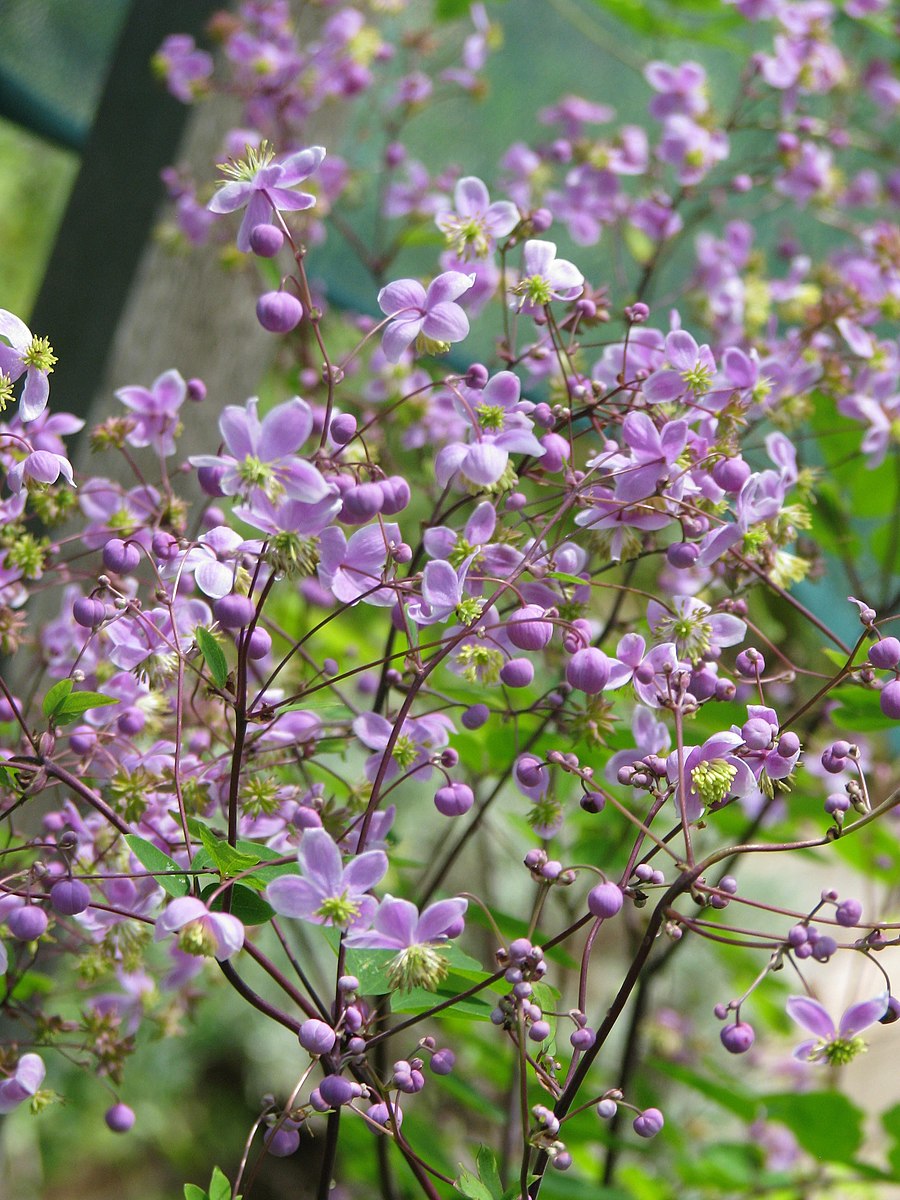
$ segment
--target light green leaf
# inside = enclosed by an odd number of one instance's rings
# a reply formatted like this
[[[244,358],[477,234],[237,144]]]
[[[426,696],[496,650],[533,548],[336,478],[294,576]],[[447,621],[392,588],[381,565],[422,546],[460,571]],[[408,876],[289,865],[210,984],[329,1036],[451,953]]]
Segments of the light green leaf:
[[[48,717],[52,716],[63,701],[72,691],[74,684],[71,679],[67,678],[59,681],[51,687],[44,698],[42,705],[43,714]]]
[[[496,1200],[495,1196],[479,1178],[465,1169],[461,1169],[460,1173],[454,1184],[457,1191],[470,1200]]]
[[[499,1200],[502,1194],[503,1189],[495,1156],[488,1146],[480,1145],[476,1153],[476,1163],[480,1179],[488,1187],[490,1194]]]
[[[214,1167],[209,1188],[209,1200],[232,1200],[232,1191],[230,1183],[224,1174],[218,1167]]]
[[[203,627],[199,625],[194,632],[197,643],[205,662],[216,685],[220,689],[224,688],[228,675],[228,665],[224,652],[213,634]]]
[[[119,700],[93,691],[71,692],[54,711],[53,717],[58,723],[67,722],[82,714],[89,709],[119,704]]]
[[[184,1185],[184,1194],[185,1200],[209,1200],[208,1193],[197,1185],[189,1183]]]
[[[144,838],[134,834],[125,835],[125,840],[132,852],[141,864],[156,875],[159,883],[169,895],[177,898],[188,894],[190,887],[188,877],[184,874],[166,874],[166,872],[180,871],[178,864],[173,859]]]

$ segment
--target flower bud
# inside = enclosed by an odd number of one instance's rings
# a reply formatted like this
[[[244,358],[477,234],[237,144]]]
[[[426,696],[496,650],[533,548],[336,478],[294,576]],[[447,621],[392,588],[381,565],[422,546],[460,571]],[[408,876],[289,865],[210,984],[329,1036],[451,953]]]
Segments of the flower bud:
[[[457,780],[437,789],[434,796],[434,803],[436,808],[442,815],[450,817],[461,816],[470,810],[474,803],[474,795],[471,788]]]
[[[357,429],[357,422],[355,417],[348,413],[342,413],[335,417],[331,423],[329,432],[332,439],[336,444],[342,446],[348,443],[355,436]]]
[[[312,1055],[317,1056],[329,1053],[333,1048],[337,1039],[334,1029],[323,1021],[316,1019],[309,1019],[302,1024],[298,1037],[301,1046]]]
[[[895,637],[885,637],[869,646],[868,658],[873,667],[881,669],[894,669],[900,662],[900,640]]]
[[[255,606],[249,597],[236,594],[231,594],[214,601],[213,610],[215,618],[222,627],[228,629],[237,629],[248,625],[252,620],[255,614]]]
[[[490,711],[486,705],[480,703],[471,706],[462,713],[461,722],[465,729],[472,731],[476,730],[484,725],[490,716]]]
[[[534,680],[534,666],[528,658],[518,657],[507,661],[501,669],[499,675],[502,683],[511,688],[527,687]]]
[[[105,568],[117,574],[126,574],[135,570],[140,562],[140,549],[135,543],[127,543],[121,539],[113,538],[108,541],[103,548],[102,559]]]
[[[36,940],[46,931],[48,924],[48,918],[44,910],[32,904],[24,904],[10,912],[5,920],[11,935],[19,941],[27,942]]]
[[[132,1128],[135,1122],[135,1113],[130,1107],[122,1103],[117,1103],[109,1108],[104,1115],[105,1123],[111,1131],[118,1133],[126,1133]]]
[[[728,493],[737,494],[749,478],[751,474],[751,467],[739,457],[723,459],[716,463],[712,471],[712,476],[716,484]]]
[[[900,720],[900,679],[894,679],[881,690],[879,700],[881,709],[885,716],[893,720]]]
[[[275,291],[262,294],[258,300],[256,306],[256,315],[261,326],[269,332],[284,334],[291,331],[299,324],[303,316],[303,308],[299,300],[290,293],[282,291]]]
[[[80,596],[74,601],[72,611],[74,621],[83,628],[94,629],[98,627],[106,617],[107,613],[106,605],[100,600],[95,598]]]
[[[641,1138],[651,1138],[661,1131],[664,1125],[664,1119],[662,1114],[657,1108],[648,1108],[633,1120],[633,1129]]]
[[[431,1056],[430,1065],[433,1072],[438,1075],[447,1075],[451,1073],[454,1067],[456,1057],[453,1051],[447,1048],[443,1048],[438,1050]]]
[[[622,890],[615,884],[607,882],[599,884],[589,892],[587,900],[588,908],[592,915],[598,918],[607,919],[616,915],[622,908],[624,901]]]
[[[512,613],[507,619],[506,633],[511,643],[519,649],[535,652],[547,646],[553,636],[553,626],[551,622],[544,619],[545,611],[540,605],[528,604]]]
[[[79,914],[87,909],[90,904],[91,896],[88,886],[78,879],[64,879],[55,883],[50,890],[50,900],[55,910],[61,914],[70,916]]]
[[[588,647],[576,652],[568,662],[566,670],[566,680],[572,687],[589,695],[600,694],[609,680],[610,670],[609,659],[596,647]]]
[[[285,1122],[279,1126],[273,1127],[266,1131],[263,1139],[267,1152],[274,1157],[288,1157],[296,1152],[300,1144],[300,1134],[298,1129],[293,1127],[293,1123]]]
[[[720,1031],[720,1038],[725,1049],[734,1054],[741,1054],[747,1052],[753,1044],[755,1037],[755,1032],[750,1024],[742,1021],[727,1025]]]
[[[386,515],[395,515],[402,511],[409,505],[411,498],[411,491],[408,481],[401,476],[395,475],[380,481],[378,485],[381,489],[383,497],[382,512]]]
[[[251,249],[257,256],[265,258],[273,258],[280,252],[284,244],[285,239],[283,231],[277,226],[267,223],[263,223],[256,226],[250,231],[249,240]]]

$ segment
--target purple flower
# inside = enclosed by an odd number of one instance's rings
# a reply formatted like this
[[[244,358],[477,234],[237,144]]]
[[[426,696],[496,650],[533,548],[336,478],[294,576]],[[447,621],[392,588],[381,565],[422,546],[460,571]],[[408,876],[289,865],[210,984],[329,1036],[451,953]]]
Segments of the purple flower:
[[[663,642],[674,642],[677,654],[693,663],[698,661],[713,647],[723,648],[740,643],[746,634],[746,623],[734,615],[726,613],[713,613],[709,606],[694,597],[684,596],[673,596],[668,608],[654,600],[648,603],[647,618],[654,637]]]
[[[535,239],[525,241],[523,252],[523,264],[522,277],[512,290],[519,299],[515,306],[528,312],[541,308],[555,300],[569,301],[577,298],[583,290],[584,278],[576,266],[567,260],[556,258],[556,243]]]
[[[298,397],[275,407],[260,421],[257,413],[258,399],[252,396],[244,407],[226,406],[221,415],[218,426],[229,454],[194,456],[189,461],[196,467],[224,468],[219,484],[222,493],[229,496],[239,494],[253,498],[259,491],[274,504],[286,496],[311,505],[332,496],[333,490],[313,465],[296,456],[296,452],[312,433],[313,417],[308,405]]]
[[[675,115],[700,116],[708,110],[705,69],[697,62],[688,61],[675,66],[659,61],[647,63],[643,76],[658,95],[651,100],[649,107],[650,114],[657,120],[664,120]]]
[[[403,543],[399,528],[394,522],[368,526],[355,532],[348,541],[342,529],[330,527],[321,534],[318,573],[319,581],[342,603],[351,604],[363,597],[367,604],[383,607],[393,604],[396,597],[393,589],[386,587],[372,591],[384,579],[390,559],[391,550]]]
[[[882,1018],[888,1007],[888,995],[883,994],[876,998],[852,1005],[844,1013],[837,1028],[826,1009],[816,1001],[804,996],[793,996],[788,999],[786,1007],[791,1018],[814,1036],[796,1047],[792,1056],[801,1061],[836,1066],[848,1063],[867,1047],[858,1034]]]
[[[135,386],[124,387],[115,393],[116,398],[134,413],[134,429],[127,435],[129,444],[138,448],[152,446],[161,456],[168,456],[175,453],[175,433],[178,423],[178,412],[187,395],[187,386],[179,371],[172,369],[159,376],[154,382],[151,389]]]
[[[616,658],[611,661],[610,676],[605,690],[616,690],[630,681],[643,705],[653,708],[661,707],[660,698],[666,696],[666,679],[679,665],[674,643],[666,642],[654,647],[647,654],[645,639],[634,632],[623,636],[617,646]]]
[[[384,773],[384,779],[389,782],[401,771],[408,773],[416,772],[418,779],[425,781],[431,777],[431,761],[448,743],[450,733],[454,731],[453,721],[444,713],[433,713],[405,720],[393,745],[390,761]],[[379,714],[367,713],[356,718],[353,723],[353,731],[362,743],[376,753],[368,758],[365,765],[366,779],[375,780],[394,727],[392,722]]]
[[[466,578],[474,553],[456,569],[446,560],[431,560],[424,568],[421,586],[421,599],[414,598],[408,603],[407,614],[416,625],[425,626],[441,622],[453,616],[464,601]],[[482,602],[470,597],[468,603],[475,606],[473,616],[479,613]],[[459,619],[464,619],[464,615],[460,612]]]
[[[481,390],[459,386],[455,394],[457,408],[469,422],[471,439],[468,443],[451,442],[439,452],[435,461],[435,475],[443,487],[458,473],[471,482],[483,486],[494,484],[503,476],[511,452],[541,457],[546,451],[532,431],[534,426],[528,415],[534,405],[520,399],[521,384],[517,376],[509,371],[501,371],[494,375]]]
[[[193,37],[185,34],[175,34],[166,38],[153,58],[151,64],[155,73],[164,77],[169,92],[183,103],[189,104],[207,90],[207,83],[214,70],[213,56],[197,48]]]
[[[297,855],[301,876],[283,875],[272,881],[266,890],[266,898],[275,910],[283,915],[317,924],[345,927],[368,922],[375,911],[376,900],[367,894],[384,876],[388,865],[387,856],[380,850],[366,851],[343,866],[340,851],[332,838],[323,828],[312,828],[304,832]]]
[[[274,161],[274,151],[264,142],[257,148],[247,147],[246,160],[220,165],[220,169],[233,180],[222,186],[209,203],[208,209],[217,214],[225,214],[246,208],[237,239],[237,248],[245,253],[250,251],[249,233],[257,225],[269,222],[272,211],[298,211],[307,209],[315,205],[315,197],[310,194],[291,190],[310,176],[321,164],[326,152],[322,146],[314,146],[291,155],[280,162]]]
[[[415,904],[386,894],[375,912],[371,928],[350,934],[347,939],[347,947],[392,949],[400,951],[388,966],[388,975],[393,985],[401,990],[422,987],[433,991],[448,973],[448,963],[438,946],[461,933],[468,902],[461,898],[439,901],[428,906],[420,915]]]
[[[769,520],[780,512],[784,500],[785,486],[781,476],[776,471],[764,471],[750,476],[741,489],[736,502],[735,521],[718,527],[705,536],[700,546],[700,552],[697,562],[700,567],[708,567],[735,545],[743,540],[744,535],[754,526]]]
[[[226,526],[217,526],[199,537],[196,546],[187,551],[180,564],[173,563],[169,567],[169,572],[180,568],[187,572],[193,571],[196,585],[203,594],[214,599],[222,598],[230,593],[234,587],[237,568],[237,552],[245,542],[241,536]]]
[[[423,538],[425,549],[433,558],[446,559],[453,566],[458,566],[474,555],[472,562],[479,570],[491,575],[509,575],[521,561],[522,554],[511,545],[490,545],[495,529],[497,517],[496,511],[491,501],[482,501],[474,510],[460,534],[447,526],[437,526],[426,530]]]
[[[446,353],[451,343],[462,341],[469,333],[469,322],[464,311],[455,301],[475,284],[475,275],[450,270],[436,277],[426,290],[416,279],[402,279],[390,283],[377,294],[378,305],[390,319],[382,336],[382,349],[389,362],[397,363],[405,351],[416,341],[418,351],[426,353]]]
[[[154,940],[159,942],[171,934],[178,933],[177,944],[183,952],[200,957],[214,957],[220,962],[230,958],[242,948],[244,941],[244,928],[240,920],[230,913],[210,911],[201,899],[190,896],[185,896],[172,901],[156,921]]]
[[[436,224],[446,236],[448,245],[461,260],[470,257],[483,258],[490,254],[497,240],[509,234],[519,222],[519,211],[511,201],[498,201],[491,203],[486,185],[477,177],[467,176],[457,182],[454,192],[454,211],[439,213],[436,218]]]
[[[734,751],[744,743],[741,735],[725,731],[710,738],[699,747],[685,747],[683,763],[686,792],[684,804],[688,821],[696,821],[707,807],[721,805],[732,796],[752,804],[759,799],[758,787],[752,772],[742,758],[736,757]],[[667,777],[672,784],[678,782],[678,754],[674,750],[667,759]]]
[[[0,411],[4,410],[7,403],[12,397],[12,384],[25,374],[25,382],[20,398],[19,418],[24,422],[33,421],[45,410],[49,394],[49,376],[57,360],[46,337],[36,337],[19,318],[10,312],[0,309],[0,336],[10,344],[5,345],[0,340]]]
[[[34,450],[27,457],[13,465],[7,473],[7,484],[12,492],[17,493],[21,491],[26,477],[42,484],[55,484],[61,475],[71,486],[75,486],[72,466],[65,456],[45,450]]]
[[[44,1062],[38,1054],[26,1053],[17,1062],[14,1073],[0,1082],[0,1114],[7,1114],[24,1101],[36,1095],[43,1081],[46,1070]]]
[[[675,115],[667,118],[657,152],[657,157],[662,161],[677,168],[677,178],[679,183],[686,186],[700,182],[715,164],[727,158],[729,151],[729,141],[727,135],[719,130],[710,130],[684,115]]]
[[[676,401],[689,391],[695,398],[704,395],[709,389],[716,371],[715,361],[708,345],[698,346],[694,338],[686,331],[678,329],[669,333],[665,340],[665,353],[666,365],[652,374],[644,383],[643,394],[647,403],[663,403]]]

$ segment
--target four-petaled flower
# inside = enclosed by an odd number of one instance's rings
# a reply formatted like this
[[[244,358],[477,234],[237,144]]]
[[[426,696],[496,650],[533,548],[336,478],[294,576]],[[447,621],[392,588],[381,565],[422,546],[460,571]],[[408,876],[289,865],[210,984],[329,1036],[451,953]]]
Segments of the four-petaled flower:
[[[0,1082],[0,1114],[9,1113],[21,1103],[37,1094],[45,1075],[45,1065],[40,1056],[34,1053],[26,1053],[18,1060],[14,1073]]]
[[[461,898],[440,901],[430,905],[420,914],[412,902],[386,895],[379,905],[369,929],[351,932],[346,939],[347,947],[397,949],[398,953],[388,967],[388,975],[393,985],[402,991],[419,986],[433,991],[447,975],[449,965],[439,946],[461,932],[468,901]]]
[[[478,177],[466,176],[457,182],[454,192],[454,212],[441,212],[435,218],[437,226],[444,232],[449,246],[459,258],[486,257],[493,250],[496,240],[509,234],[519,222],[518,208],[510,201],[496,201],[492,203],[486,186]]]
[[[185,896],[173,900],[156,920],[154,940],[159,941],[173,933],[178,933],[177,944],[184,953],[200,957],[214,957],[220,962],[229,959],[242,948],[244,941],[244,926],[238,918],[229,913],[210,911],[201,899],[190,896]]]
[[[310,828],[304,832],[297,855],[301,876],[283,875],[272,881],[266,891],[266,899],[276,911],[283,915],[317,924],[333,925],[345,928],[361,923],[368,923],[376,907],[375,898],[367,894],[383,877],[388,867],[387,857],[382,850],[365,851],[343,866],[340,851],[331,836],[322,828]]]
[[[246,160],[219,165],[221,170],[232,179],[222,186],[209,202],[208,209],[218,215],[246,209],[237,237],[237,248],[243,252],[250,252],[250,232],[258,225],[268,223],[273,211],[298,211],[308,209],[316,203],[312,194],[290,190],[310,176],[321,164],[326,152],[322,146],[314,146],[291,155],[280,162],[274,161],[274,151],[264,142],[257,148],[247,147]]]
[[[378,293],[378,303],[383,312],[392,319],[387,325],[382,336],[382,349],[389,362],[397,363],[414,341],[418,350],[427,353],[445,353],[452,343],[462,341],[469,333],[469,322],[464,310],[454,302],[474,285],[476,275],[453,271],[447,271],[437,276],[426,290],[416,279],[402,279],[390,283]]]
[[[5,338],[9,345],[5,345],[0,340],[0,412],[12,397],[12,385],[24,374],[25,382],[21,395],[19,412],[21,420],[26,423],[35,420],[45,409],[49,394],[49,376],[57,360],[46,337],[36,337],[18,317],[8,311],[0,309],[0,338]]]
[[[787,1011],[793,1020],[815,1036],[796,1047],[792,1056],[801,1061],[836,1066],[845,1065],[867,1048],[858,1033],[882,1019],[888,1007],[888,996],[883,994],[878,997],[852,1005],[844,1013],[837,1027],[825,1008],[819,1002],[804,996],[791,996],[786,1003]]]
[[[584,283],[584,276],[570,261],[556,258],[556,244],[549,241],[532,239],[525,242],[523,253],[523,270],[521,279],[512,290],[519,299],[514,306],[532,313],[555,300],[571,301],[581,295]]]
[[[151,446],[164,456],[175,454],[175,434],[178,424],[178,412],[187,395],[187,386],[179,371],[172,369],[159,376],[154,382],[151,389],[138,386],[129,386],[118,390],[115,394],[117,399],[133,413],[134,427],[128,434],[128,442],[136,448]]]

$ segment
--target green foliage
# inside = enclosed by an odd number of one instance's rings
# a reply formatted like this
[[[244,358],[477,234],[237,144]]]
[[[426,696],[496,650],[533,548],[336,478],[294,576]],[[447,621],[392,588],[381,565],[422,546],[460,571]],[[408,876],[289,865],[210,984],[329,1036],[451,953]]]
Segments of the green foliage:
[[[77,718],[90,709],[117,704],[119,700],[91,691],[73,692],[74,684],[70,678],[60,680],[49,689],[42,703],[42,711],[51,724],[60,725],[65,724]]]
[[[154,873],[159,883],[169,895],[177,898],[188,894],[191,885],[185,874],[167,874],[167,872],[179,872],[178,864],[169,856],[141,836],[129,833],[124,839],[139,862],[150,871]]]
[[[228,674],[228,667],[225,655],[218,641],[210,631],[198,625],[195,631],[196,640],[207,667],[216,685],[220,689],[224,688]]]
[[[803,1148],[821,1162],[853,1164],[863,1143],[863,1112],[845,1096],[835,1091],[822,1091],[802,1094],[791,1092],[764,1095],[761,1099],[768,1119],[778,1121],[787,1126]]]
[[[206,1191],[197,1185],[188,1183],[184,1185],[184,1200],[242,1200],[240,1195],[232,1196],[232,1188],[227,1178],[219,1168],[214,1167],[209,1186]]]

